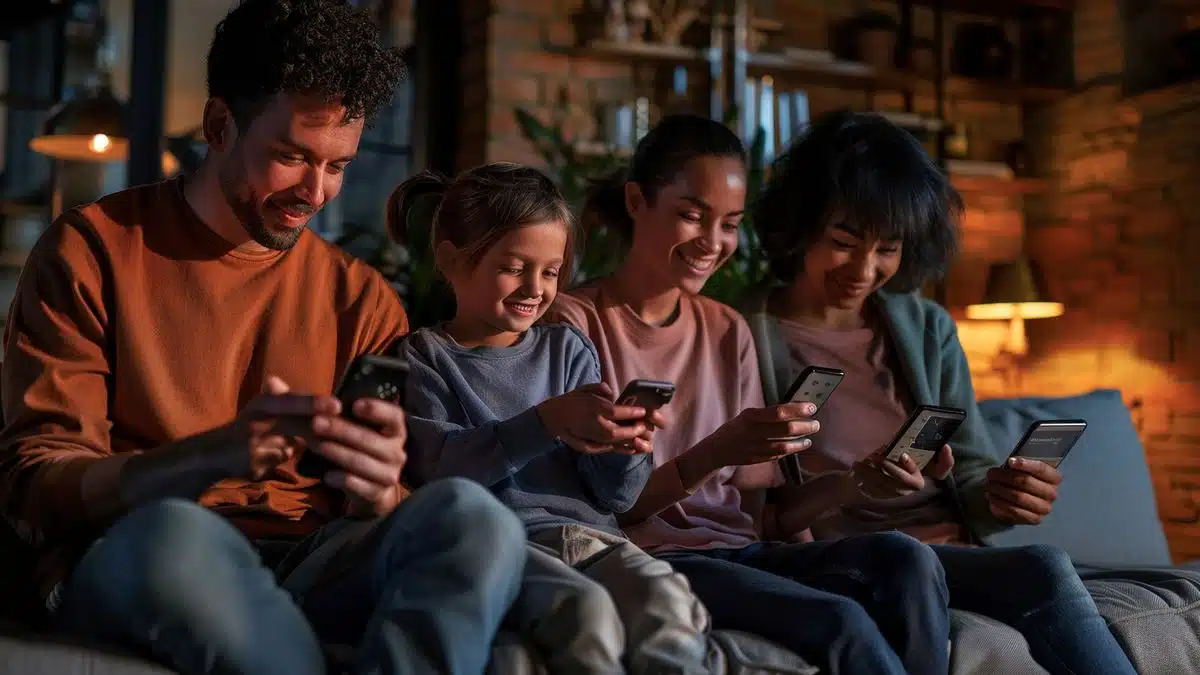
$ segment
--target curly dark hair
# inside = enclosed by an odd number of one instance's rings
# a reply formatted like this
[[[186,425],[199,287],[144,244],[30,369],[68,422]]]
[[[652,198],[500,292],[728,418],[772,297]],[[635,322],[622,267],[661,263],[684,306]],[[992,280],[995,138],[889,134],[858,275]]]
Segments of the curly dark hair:
[[[207,60],[208,97],[222,99],[230,108],[239,127],[246,128],[270,97],[283,92],[315,95],[346,107],[347,119],[364,118],[369,121],[391,99],[405,69],[400,50],[381,44],[379,28],[368,14],[342,0],[244,0],[217,25]]]
[[[957,250],[957,223],[963,207],[962,198],[915,137],[878,114],[838,111],[814,121],[803,135],[773,163],[768,184],[751,208],[752,220],[769,263],[770,276],[775,283],[792,284],[802,268],[806,253],[821,239],[834,216],[866,233],[883,239],[903,241],[900,267],[888,285],[889,291],[910,292],[944,275]]]

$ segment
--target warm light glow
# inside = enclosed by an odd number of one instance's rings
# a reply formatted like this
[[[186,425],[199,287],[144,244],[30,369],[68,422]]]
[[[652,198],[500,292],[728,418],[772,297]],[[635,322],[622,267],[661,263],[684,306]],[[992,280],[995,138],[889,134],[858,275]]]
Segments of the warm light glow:
[[[1062,315],[1064,311],[1063,303],[1051,302],[1028,302],[1024,303],[1002,303],[969,305],[966,309],[966,318],[973,320],[1008,320],[1016,318],[1029,319],[1053,318]]]
[[[104,134],[94,134],[90,140],[88,146],[91,151],[98,154],[102,154],[108,151],[112,144],[110,138]]]

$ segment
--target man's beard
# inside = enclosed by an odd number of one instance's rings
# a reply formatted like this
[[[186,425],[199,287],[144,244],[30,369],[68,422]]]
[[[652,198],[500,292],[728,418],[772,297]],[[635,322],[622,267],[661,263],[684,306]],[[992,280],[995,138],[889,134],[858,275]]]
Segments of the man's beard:
[[[248,186],[243,174],[234,167],[222,167],[217,171],[220,188],[226,201],[249,235],[259,244],[270,250],[286,251],[292,248],[307,227],[307,223],[301,227],[279,231],[274,231],[268,228],[260,213],[255,207],[256,201]]]

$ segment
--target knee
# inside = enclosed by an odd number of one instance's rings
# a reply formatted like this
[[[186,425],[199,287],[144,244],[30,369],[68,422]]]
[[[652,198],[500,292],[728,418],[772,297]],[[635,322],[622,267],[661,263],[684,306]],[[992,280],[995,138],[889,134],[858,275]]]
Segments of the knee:
[[[1064,550],[1054,546],[1038,544],[1019,547],[1013,551],[1012,568],[1020,571],[1021,576],[1026,577],[1029,583],[1035,585],[1045,584],[1046,594],[1070,592],[1087,593],[1069,556]]]
[[[184,606],[205,601],[206,588],[212,583],[233,575],[227,573],[233,568],[260,564],[259,559],[247,540],[224,519],[195,503],[176,499],[168,499],[144,505],[117,521],[85,555],[72,574],[68,586],[70,593],[84,595],[90,602],[116,605],[139,604],[168,609],[177,604],[180,611],[186,611]]]
[[[896,531],[867,535],[876,538],[872,556],[884,569],[893,571],[893,581],[907,588],[919,589],[939,588],[945,594],[945,583],[944,570],[935,552],[928,546],[908,535]]]
[[[518,517],[488,490],[478,483],[467,479],[454,477],[437,481],[422,488],[429,503],[434,506],[434,511],[438,526],[466,537],[494,541],[502,551],[513,548],[524,551],[525,535],[524,528]]]
[[[519,578],[526,558],[526,537],[523,525],[517,516],[481,485],[473,481],[460,478],[447,478],[430,483],[413,493],[409,507],[394,510],[389,524],[391,531],[405,533],[416,527],[429,534],[430,540],[440,539],[442,543],[431,546],[457,550],[464,555],[457,556],[462,564],[472,564],[478,567],[473,573]]]
[[[559,605],[556,618],[569,621],[581,629],[610,635],[614,630],[621,632],[621,621],[614,601],[610,593],[598,583],[589,580],[576,586],[575,585]]]

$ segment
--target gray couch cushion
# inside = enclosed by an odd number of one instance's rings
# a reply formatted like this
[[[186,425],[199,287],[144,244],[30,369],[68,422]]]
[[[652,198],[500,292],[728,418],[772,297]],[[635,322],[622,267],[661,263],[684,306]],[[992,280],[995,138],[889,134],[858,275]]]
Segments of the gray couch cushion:
[[[1171,558],[1156,507],[1154,492],[1142,447],[1126,406],[1117,390],[1098,390],[1079,396],[1056,398],[1033,397],[982,401],[979,406],[998,451],[1008,455],[1032,422],[1042,419],[1081,418],[1088,422],[1088,428],[1061,468],[1065,478],[1052,514],[1036,527],[1015,527],[987,538],[989,545],[1008,546],[1039,543],[1060,546],[1077,562],[1107,567],[1170,566]]]
[[[175,675],[173,671],[151,662],[116,650],[99,648],[70,640],[8,632],[0,634],[0,675]]]
[[[1022,634],[1010,626],[985,616],[960,610],[950,610],[950,621],[952,641],[951,648],[950,672],[954,675],[1047,675],[1047,671],[1037,664],[1030,653],[1028,643]]]
[[[1113,632],[1141,675],[1200,673],[1200,570],[1174,569],[1079,570],[1085,584]]]

